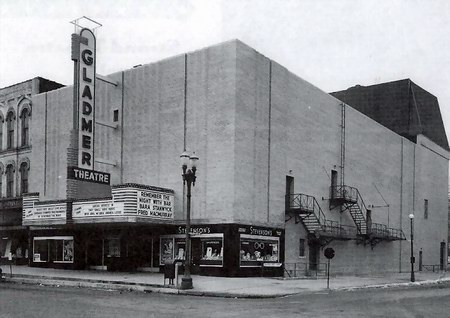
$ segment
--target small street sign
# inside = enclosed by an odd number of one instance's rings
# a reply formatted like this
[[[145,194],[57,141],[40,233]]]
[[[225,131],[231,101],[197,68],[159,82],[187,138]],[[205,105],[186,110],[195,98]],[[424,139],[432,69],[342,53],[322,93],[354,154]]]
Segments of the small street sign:
[[[324,252],[324,254],[327,259],[331,259],[335,256],[335,252],[333,248],[326,248]]]
[[[324,252],[325,257],[328,259],[327,274],[327,289],[329,289],[329,284],[330,266],[330,260],[335,256],[335,252],[334,249],[329,247],[330,248],[326,248]]]

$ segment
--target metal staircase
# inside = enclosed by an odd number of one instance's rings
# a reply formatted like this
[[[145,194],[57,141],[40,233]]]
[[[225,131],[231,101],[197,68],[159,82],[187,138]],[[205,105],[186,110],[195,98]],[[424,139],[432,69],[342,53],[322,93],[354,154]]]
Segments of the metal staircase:
[[[356,226],[358,236],[363,238],[364,242],[369,241],[372,247],[373,247],[381,241],[405,240],[406,238],[402,230],[400,229],[388,228],[385,224],[373,223],[371,220],[371,210],[367,209],[362,197],[357,188],[344,185],[339,186],[332,186],[330,189],[330,210],[339,206],[341,207],[341,212],[348,210]]]
[[[304,194],[290,194],[286,196],[286,211],[288,215],[296,217],[295,218],[296,223],[300,222],[304,225],[307,232],[311,234],[322,230],[323,228],[322,224],[324,223],[325,219],[324,215],[320,207],[314,197]]]
[[[337,221],[326,220],[323,212],[314,196],[303,194],[288,194],[286,197],[286,222],[295,216],[295,223],[301,222],[310,236],[310,238],[322,240],[322,246],[327,245],[332,239],[347,240],[353,238],[356,230],[352,227],[340,225]]]
[[[366,235],[369,233],[368,228],[368,216],[368,210],[359,192],[356,188],[345,185],[338,186],[332,186],[330,189],[330,210],[340,205],[341,209],[341,212],[348,210],[356,226],[358,235]]]

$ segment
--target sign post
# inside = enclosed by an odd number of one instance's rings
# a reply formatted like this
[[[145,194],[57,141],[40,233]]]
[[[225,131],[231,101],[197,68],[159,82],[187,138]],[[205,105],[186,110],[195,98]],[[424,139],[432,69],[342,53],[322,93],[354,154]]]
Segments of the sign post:
[[[12,263],[13,257],[12,259],[12,254],[10,251],[8,258],[10,266],[10,277],[12,277]]]
[[[330,260],[335,256],[335,252],[333,248],[326,248],[324,252],[325,257],[328,259],[327,274],[327,289],[329,289],[329,285],[330,267]]]

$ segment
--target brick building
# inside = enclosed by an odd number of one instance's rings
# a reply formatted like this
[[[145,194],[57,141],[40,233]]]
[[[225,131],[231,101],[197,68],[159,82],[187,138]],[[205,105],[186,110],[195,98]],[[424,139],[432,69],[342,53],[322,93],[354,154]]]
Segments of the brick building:
[[[15,255],[18,263],[26,263],[28,256],[28,235],[26,227],[22,226],[22,194],[28,192],[28,185],[30,166],[31,144],[30,128],[32,115],[32,107],[31,96],[62,87],[61,84],[39,77],[0,89],[0,234],[0,263],[4,262],[11,252]]]
[[[67,268],[89,268],[159,270],[167,260],[184,259],[185,197],[179,158],[184,149],[195,151],[200,158],[192,201],[192,247],[193,271],[201,274],[235,276],[260,275],[262,265],[269,275],[301,275],[323,267],[323,247],[333,247],[336,252],[332,267],[338,272],[364,273],[408,270],[410,251],[406,239],[410,232],[408,214],[415,212],[416,246],[422,249],[423,262],[437,264],[446,254],[441,245],[447,238],[447,199],[448,147],[445,132],[438,141],[426,131],[416,131],[406,136],[376,121],[303,80],[241,42],[236,40],[102,77],[88,85],[95,85],[95,130],[92,134],[92,170],[78,168],[82,147],[90,145],[77,129],[80,122],[89,123],[73,105],[77,96],[91,97],[91,91],[78,91],[78,86],[33,95],[32,151],[29,190],[23,201],[24,224],[29,230],[29,247],[32,251],[31,265]],[[83,114],[90,114],[90,108],[83,107]],[[441,116],[438,110],[429,116]]]

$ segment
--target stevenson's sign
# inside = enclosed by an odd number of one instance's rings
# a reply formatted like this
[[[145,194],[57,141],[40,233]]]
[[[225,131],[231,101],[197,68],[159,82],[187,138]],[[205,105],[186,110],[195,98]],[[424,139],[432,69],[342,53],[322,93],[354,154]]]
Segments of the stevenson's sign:
[[[78,120],[79,138],[78,143],[79,147],[78,162],[78,167],[91,170],[94,170],[94,147],[95,109],[96,53],[96,40],[92,31],[88,29],[82,29],[80,33],[78,64]]]

